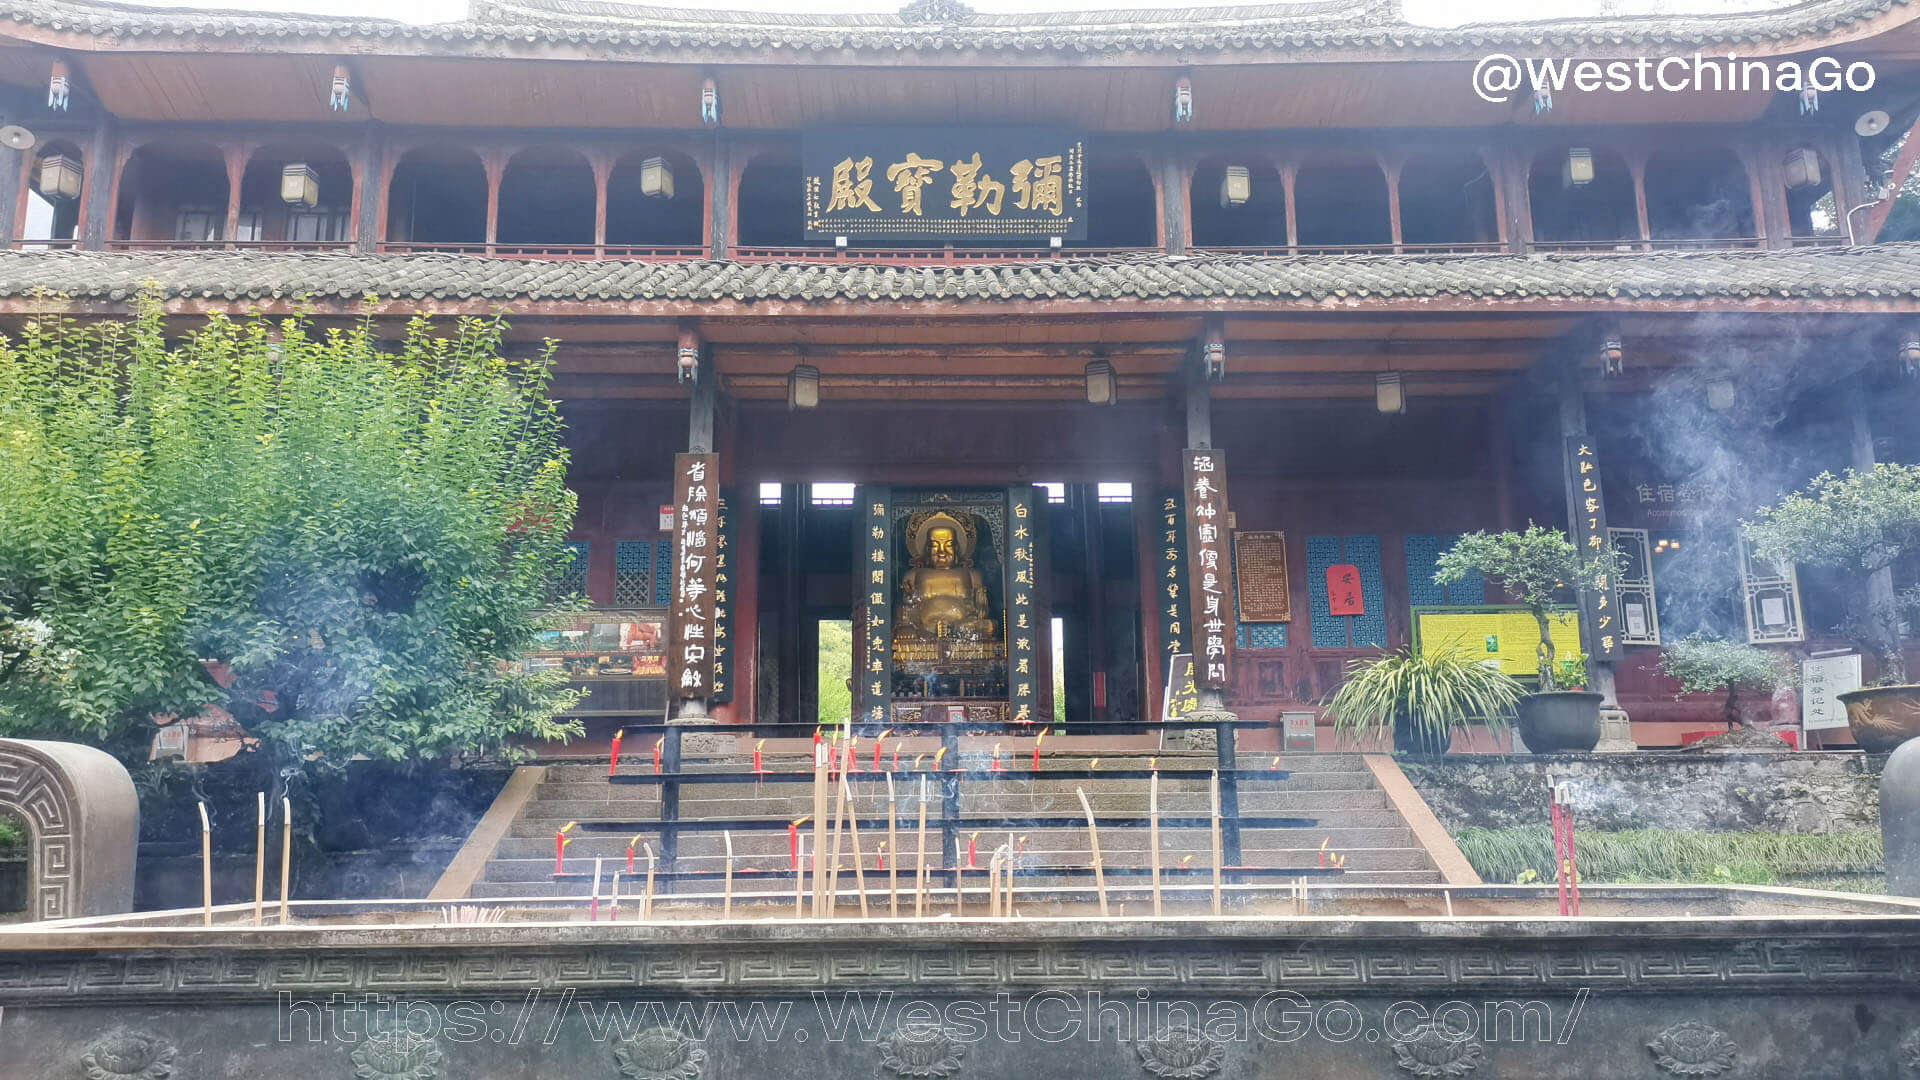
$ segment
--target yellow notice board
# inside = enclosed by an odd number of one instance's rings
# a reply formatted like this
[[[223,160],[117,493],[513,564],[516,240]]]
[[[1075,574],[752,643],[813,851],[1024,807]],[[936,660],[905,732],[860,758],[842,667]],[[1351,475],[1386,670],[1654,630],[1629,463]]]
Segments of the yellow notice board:
[[[1501,672],[1515,676],[1531,676],[1538,673],[1538,626],[1533,616],[1525,610],[1502,609],[1473,611],[1415,611],[1416,634],[1422,654],[1430,654],[1453,645],[1470,655],[1499,660]],[[1567,659],[1580,653],[1577,613],[1570,611],[1550,616],[1551,637],[1558,659]]]

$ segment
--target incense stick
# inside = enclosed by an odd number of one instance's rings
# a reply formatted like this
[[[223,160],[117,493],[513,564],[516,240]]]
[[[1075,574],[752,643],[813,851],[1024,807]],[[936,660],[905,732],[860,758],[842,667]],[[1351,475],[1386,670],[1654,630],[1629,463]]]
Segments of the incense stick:
[[[1212,906],[1215,916],[1224,915],[1222,890],[1223,876],[1223,852],[1220,777],[1217,768],[1211,778],[1212,811],[1211,820],[1211,833],[1213,868]]]
[[[814,822],[812,880],[812,915],[817,918],[823,913],[825,881],[822,876],[820,862],[826,851],[826,831],[829,825],[827,810],[828,791],[826,778],[829,747],[824,743],[815,741],[813,818]]]
[[[211,855],[211,827],[206,805],[204,801],[197,803],[202,824],[203,888],[203,924],[211,926],[212,922],[212,878]]]
[[[1149,827],[1152,909],[1155,916],[1162,915],[1162,894],[1160,840],[1160,818],[1158,796],[1158,774],[1156,769],[1149,779]]]
[[[723,919],[730,919],[733,901],[734,852],[730,830],[724,830],[723,835],[726,849],[724,883]]]
[[[292,834],[290,798],[283,796],[283,830],[281,860],[280,895],[280,923],[285,926],[289,919],[289,893],[291,840]]]
[[[834,817],[831,835],[831,846],[827,862],[826,903],[822,914],[829,918],[837,916],[841,840],[846,814],[846,796],[847,786],[843,770],[834,793]]]
[[[928,818],[928,779],[922,774],[921,793],[918,822],[916,879],[915,886],[915,918],[924,917],[925,913],[927,882],[926,850]]]
[[[266,856],[267,815],[265,792],[257,792],[256,865],[253,922],[256,926],[263,924],[264,891]]]
[[[897,918],[899,914],[899,905],[897,891],[897,876],[901,855],[897,835],[897,804],[892,771],[886,775],[888,810],[888,838],[886,849],[892,852],[892,861],[887,865],[888,879],[890,917]]]
[[[645,849],[648,862],[648,866],[641,906],[641,921],[651,921],[656,868],[656,858],[650,843],[646,843]]]
[[[1097,827],[1094,814],[1083,788],[1076,787],[1076,792],[1088,822],[1089,840],[1096,890],[1102,917],[1109,916],[1109,906],[1103,871],[1103,860],[1097,834]]]
[[[864,876],[863,856],[859,840],[857,821],[857,808],[853,808],[847,820],[851,850],[859,896],[861,918],[869,918],[868,899]],[[852,796],[844,772],[841,779],[843,800],[851,802]]]

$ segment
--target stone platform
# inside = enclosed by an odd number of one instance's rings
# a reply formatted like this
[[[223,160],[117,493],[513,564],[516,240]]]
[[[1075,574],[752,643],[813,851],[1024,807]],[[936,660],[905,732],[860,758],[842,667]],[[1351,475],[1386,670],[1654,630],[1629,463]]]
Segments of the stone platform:
[[[193,912],[36,924],[0,931],[5,1077],[173,1077],[646,1078],[650,1080],[1031,1077],[1084,1080],[1322,1077],[1909,1077],[1920,1046],[1920,903],[1780,889],[1622,886],[1586,889],[1583,917],[1561,918],[1550,888],[1319,886],[1306,895],[1245,889],[1228,896],[1228,915],[1098,916],[1083,894],[1021,904],[1022,918],[797,921],[766,905],[723,923],[689,897],[663,902],[650,922],[589,923],[579,902],[517,901],[509,908],[300,903],[289,925],[250,926],[251,908],[221,908],[211,929]],[[1205,911],[1205,899],[1187,897],[1171,910]]]

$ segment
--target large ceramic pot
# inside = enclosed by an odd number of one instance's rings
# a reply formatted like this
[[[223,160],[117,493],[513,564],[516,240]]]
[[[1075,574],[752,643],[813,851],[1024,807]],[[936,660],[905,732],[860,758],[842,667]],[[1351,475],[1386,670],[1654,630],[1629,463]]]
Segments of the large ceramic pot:
[[[1920,685],[1900,685],[1867,688],[1838,695],[1846,707],[1848,721],[1853,737],[1863,750],[1870,753],[1888,753],[1904,741],[1920,735]]]
[[[1404,713],[1396,716],[1393,728],[1393,741],[1395,751],[1408,754],[1433,756],[1448,753],[1452,740],[1452,731],[1435,733],[1430,727],[1416,725],[1412,717]]]
[[[1592,751],[1600,738],[1600,708],[1603,698],[1602,694],[1583,691],[1560,691],[1525,695],[1517,704],[1518,727],[1525,745],[1531,752],[1539,754]]]

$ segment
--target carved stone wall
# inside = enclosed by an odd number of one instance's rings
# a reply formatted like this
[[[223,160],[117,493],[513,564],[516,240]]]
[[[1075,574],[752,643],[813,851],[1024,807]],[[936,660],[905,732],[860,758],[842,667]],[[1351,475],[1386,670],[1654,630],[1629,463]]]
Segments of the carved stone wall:
[[[139,809],[130,776],[118,761],[98,749],[69,743],[0,739],[0,807],[13,811],[25,821],[30,831],[29,910],[34,918],[44,920],[119,913],[131,911]]]

